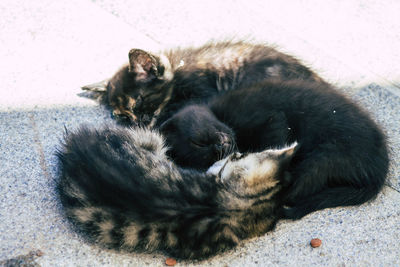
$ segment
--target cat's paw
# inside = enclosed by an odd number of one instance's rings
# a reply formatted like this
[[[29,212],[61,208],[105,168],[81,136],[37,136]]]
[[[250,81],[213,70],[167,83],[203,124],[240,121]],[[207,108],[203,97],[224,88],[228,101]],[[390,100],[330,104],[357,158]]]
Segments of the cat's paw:
[[[112,117],[115,119],[118,124],[125,126],[132,126],[130,127],[138,126],[137,122],[136,121],[136,116],[134,119],[133,117],[128,115],[128,114],[116,112],[117,111],[113,111],[112,113]]]

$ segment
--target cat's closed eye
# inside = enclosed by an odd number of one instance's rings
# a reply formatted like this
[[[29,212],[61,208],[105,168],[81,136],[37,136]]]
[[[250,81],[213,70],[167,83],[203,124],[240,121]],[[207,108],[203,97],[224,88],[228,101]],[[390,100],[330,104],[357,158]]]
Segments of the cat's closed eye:
[[[193,146],[197,147],[202,148],[206,147],[207,145],[201,142],[197,141],[195,141],[191,140],[190,142]]]

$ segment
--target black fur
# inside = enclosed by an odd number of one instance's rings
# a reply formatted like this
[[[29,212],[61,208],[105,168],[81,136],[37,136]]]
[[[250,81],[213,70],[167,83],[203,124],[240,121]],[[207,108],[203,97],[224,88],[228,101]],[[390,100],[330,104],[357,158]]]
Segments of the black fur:
[[[326,83],[321,83],[295,80],[287,82],[277,81],[266,82],[246,88],[242,88],[216,97],[207,105],[186,107],[164,123],[161,129],[172,149],[171,155],[184,162],[181,158],[189,155],[191,167],[204,168],[219,157],[202,148],[206,147],[213,148],[213,143],[206,144],[200,149],[192,144],[205,137],[192,134],[201,128],[201,133],[213,132],[215,127],[222,129],[221,122],[228,130],[224,133],[235,140],[239,151],[260,151],[269,147],[275,147],[296,141],[300,144],[289,170],[296,177],[295,181],[284,194],[285,202],[289,207],[286,211],[287,218],[297,219],[313,211],[330,207],[361,204],[375,197],[384,184],[388,169],[388,153],[385,135],[365,111]],[[186,154],[179,154],[184,150]],[[189,121],[192,123],[180,123]]]
[[[193,105],[186,108],[179,116],[179,120],[169,120],[161,126],[161,131],[166,134],[168,145],[172,148],[167,152],[174,160],[178,164],[184,167],[194,167],[204,170],[211,166],[214,162],[223,158],[234,151],[236,146],[235,142],[234,133],[227,125],[221,122],[212,114],[208,108],[203,106]]]

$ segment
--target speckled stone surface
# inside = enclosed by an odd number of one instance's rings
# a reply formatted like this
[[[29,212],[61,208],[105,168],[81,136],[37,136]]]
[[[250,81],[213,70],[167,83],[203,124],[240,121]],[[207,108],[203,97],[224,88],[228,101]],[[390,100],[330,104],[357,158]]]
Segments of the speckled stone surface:
[[[299,221],[280,221],[274,231],[260,237],[244,242],[236,249],[202,262],[178,262],[178,266],[400,266],[400,131],[400,89],[396,86],[400,80],[400,25],[397,21],[400,1],[354,0],[325,1],[305,0],[287,3],[283,1],[210,1],[155,0],[150,1],[106,0],[18,1],[4,0],[0,2],[0,161],[0,266],[17,261],[44,266],[165,266],[165,254],[130,254],[104,250],[83,240],[64,217],[54,189],[58,168],[55,154],[66,127],[73,130],[83,123],[95,126],[112,122],[109,112],[91,100],[79,96],[80,86],[107,78],[127,60],[127,51],[133,47],[151,50],[186,44],[200,44],[212,38],[228,37],[243,38],[273,44],[301,59],[369,111],[387,133],[391,151],[391,167],[387,185],[375,201],[356,207],[328,209],[310,214]],[[321,238],[322,246],[314,249],[308,244],[312,238]]]

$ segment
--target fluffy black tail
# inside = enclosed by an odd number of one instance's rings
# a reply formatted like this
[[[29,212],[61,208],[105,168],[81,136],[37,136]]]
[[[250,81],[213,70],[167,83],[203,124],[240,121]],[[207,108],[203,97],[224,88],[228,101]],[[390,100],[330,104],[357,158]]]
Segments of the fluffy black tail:
[[[364,203],[375,198],[380,191],[383,186],[372,186],[370,187],[357,188],[353,187],[337,187],[327,188],[315,194],[305,198],[299,201],[292,206],[284,209],[284,218],[289,219],[299,219],[311,212],[322,209],[335,207],[342,206],[346,206],[359,205]]]

